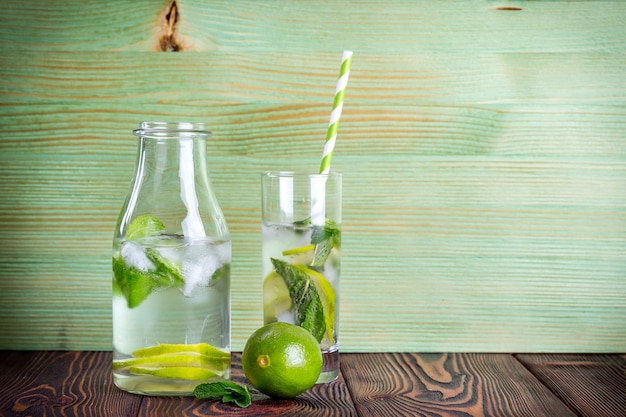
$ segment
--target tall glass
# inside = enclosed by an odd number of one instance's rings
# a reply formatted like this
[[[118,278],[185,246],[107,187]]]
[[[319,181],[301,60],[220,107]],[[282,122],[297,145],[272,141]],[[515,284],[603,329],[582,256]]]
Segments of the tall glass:
[[[323,369],[317,383],[331,382],[339,375],[339,346],[338,342],[341,227],[342,180],[341,173],[333,172],[325,175],[290,172],[267,172],[262,175],[262,235],[264,324],[278,321],[296,324],[310,331],[320,344],[323,355]]]
[[[206,143],[210,135],[203,124],[191,123],[144,122],[134,133],[139,139],[138,157],[131,187],[118,219],[113,242],[112,268],[113,380],[116,386],[126,391],[149,395],[191,395],[195,386],[212,379],[230,378],[230,279],[231,243],[226,222],[213,191],[207,170]]]

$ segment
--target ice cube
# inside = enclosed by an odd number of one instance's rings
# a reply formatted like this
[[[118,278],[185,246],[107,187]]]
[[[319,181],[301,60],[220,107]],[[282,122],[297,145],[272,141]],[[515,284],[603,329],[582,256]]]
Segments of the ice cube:
[[[154,269],[154,265],[147,257],[142,246],[132,241],[127,241],[129,242],[124,243],[121,249],[121,254],[126,264],[130,266],[138,269],[144,272]]]
[[[183,289],[183,294],[188,297],[192,296],[193,289],[200,285],[207,286],[213,274],[219,266],[219,262],[215,254],[210,249],[210,245],[206,244],[197,244],[188,246],[183,255],[182,260],[182,272],[185,279],[185,285]]]
[[[230,263],[231,259],[231,241],[227,241],[220,243],[216,244],[213,246],[217,254],[217,257],[220,264],[220,267],[225,264]]]
[[[171,263],[176,264],[180,262],[180,250],[174,247],[160,247],[156,248],[161,256],[166,259],[170,261]]]

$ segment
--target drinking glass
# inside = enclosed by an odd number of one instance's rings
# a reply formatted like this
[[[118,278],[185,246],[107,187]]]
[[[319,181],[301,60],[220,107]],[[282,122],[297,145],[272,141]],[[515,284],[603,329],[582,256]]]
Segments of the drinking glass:
[[[326,174],[312,174],[285,171],[281,172],[267,172],[262,175],[262,231],[263,297],[264,323],[268,324],[276,321],[287,322],[298,325],[310,331],[320,344],[323,356],[323,368],[318,383],[329,382],[337,378],[339,371],[339,301],[341,229],[342,177],[337,171]]]

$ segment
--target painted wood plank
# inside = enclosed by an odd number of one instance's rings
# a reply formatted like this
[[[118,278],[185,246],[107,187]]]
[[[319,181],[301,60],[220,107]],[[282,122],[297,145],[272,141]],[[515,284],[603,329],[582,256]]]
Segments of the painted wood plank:
[[[345,243],[342,294],[342,350],[622,351],[626,341],[623,271],[626,264],[626,101],[623,2],[512,2],[522,11],[497,11],[495,2],[273,2],[261,9],[253,2],[182,3],[179,36],[199,51],[179,54],[152,54],[167,1],[146,2],[70,2],[61,9],[47,2],[9,3],[0,30],[0,126],[0,278],[0,348],[110,349],[110,284],[109,257],[112,228],[132,174],[136,148],[129,131],[141,120],[157,118],[207,122],[214,132],[209,160],[215,188],[232,230],[234,251],[233,346],[238,348],[260,323],[260,291],[259,172],[274,168],[317,167],[337,71],[338,49],[358,46],[333,166],[345,173],[344,214]],[[333,10],[347,29],[334,37]]]
[[[402,53],[460,51],[582,51],[586,50],[623,51],[626,45],[623,35],[626,12],[626,5],[619,1],[555,1],[537,2],[519,1],[499,2],[487,0],[463,1],[296,1],[269,1],[261,9],[255,1],[217,1],[209,3],[200,1],[184,0],[176,2],[180,17],[180,26],[177,32],[178,42],[184,50],[206,51],[217,50],[243,50],[248,51],[273,49],[287,53],[304,49],[313,50],[353,49],[363,52],[378,51],[387,54]],[[56,3],[7,1],[0,43],[6,50],[75,51],[159,50],[161,38],[168,33],[165,17],[170,8],[170,0],[154,0],[131,3],[121,0],[107,2],[85,1],[68,1],[61,8]]]
[[[448,346],[472,350],[546,349],[619,350],[623,345],[623,312],[624,218],[606,208],[621,204],[626,193],[596,192],[594,201],[586,204],[586,189],[578,186],[589,177],[611,182],[611,168],[601,165],[593,175],[577,174],[581,168],[547,161],[545,166],[561,180],[546,194],[534,191],[536,177],[551,178],[547,174],[535,175],[527,165],[513,162],[494,164],[482,162],[480,175],[465,161],[424,162],[409,175],[423,178],[415,184],[397,180],[409,176],[403,167],[416,163],[409,158],[393,159],[391,176],[376,180],[380,171],[365,163],[359,171],[346,168],[345,248],[342,320],[342,342],[348,350],[372,349],[376,350],[401,349],[416,345],[432,351]],[[3,281],[2,305],[9,318],[1,324],[8,344],[26,347],[36,333],[40,343],[55,343],[62,348],[77,343],[92,347],[105,346],[109,340],[109,276],[110,227],[117,214],[115,207],[103,216],[96,227],[92,227],[94,215],[103,215],[88,208],[74,209],[60,222],[41,216],[44,202],[37,208],[26,206],[21,209],[23,220],[4,230],[12,244],[3,252],[4,260],[13,260],[2,273],[22,278]],[[250,171],[235,177],[225,168],[213,177],[235,240],[234,341],[239,346],[260,322],[259,248],[258,173],[264,164],[249,164]],[[47,205],[58,205],[61,213],[73,195],[60,183],[57,188],[44,188],[61,203],[37,193]],[[85,169],[81,176],[91,178],[102,174]],[[251,190],[246,198],[227,190]],[[491,186],[498,190],[492,200],[486,197]],[[562,206],[567,201],[579,201],[578,205]],[[517,172],[528,173],[513,181]],[[234,158],[224,165],[237,165]],[[542,167],[533,159],[534,170]],[[68,307],[68,297],[77,299]],[[578,336],[572,346],[571,334]],[[390,295],[381,299],[379,293]]]
[[[626,404],[624,400],[626,396],[626,359],[620,355],[579,355],[545,354],[543,355],[517,355],[518,359],[536,375],[538,379],[560,398],[565,403],[580,416],[589,417],[618,417],[626,414]]]
[[[566,406],[510,355],[456,354],[353,354],[345,357],[342,363],[342,372],[351,390],[359,415],[391,416],[441,415],[450,416],[456,415],[487,416],[497,415],[516,416],[576,416]]]
[[[228,106],[264,103],[298,106],[311,105],[329,105],[329,91],[332,98],[338,65],[337,54],[301,52],[287,55],[271,50],[266,52],[246,53],[242,51],[230,53],[221,52],[160,54],[143,52],[131,53],[66,52],[61,54],[34,52],[3,52],[0,67],[3,84],[3,102],[14,104],[46,104],[69,105],[81,100],[85,112],[100,108],[101,103],[142,103],[189,110],[192,118],[202,107],[206,111],[218,104]],[[623,53],[591,52],[554,53],[540,52],[507,53],[467,51],[458,53],[394,55],[383,58],[380,53],[363,53],[356,55],[346,96],[346,111],[351,110],[347,103],[396,109],[400,106],[432,106],[473,105],[485,110],[519,112],[543,105],[549,114],[598,106],[619,111],[623,103],[624,86],[620,77],[626,58]],[[309,57],[315,64],[303,63]]]

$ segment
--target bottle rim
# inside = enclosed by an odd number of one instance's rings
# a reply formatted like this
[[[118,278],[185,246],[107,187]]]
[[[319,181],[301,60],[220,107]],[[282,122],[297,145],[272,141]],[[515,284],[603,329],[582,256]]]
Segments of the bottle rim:
[[[181,137],[208,138],[212,137],[212,133],[208,131],[204,123],[186,122],[158,122],[141,122],[139,129],[133,130],[133,135],[138,137],[166,139],[168,138],[177,139]]]

